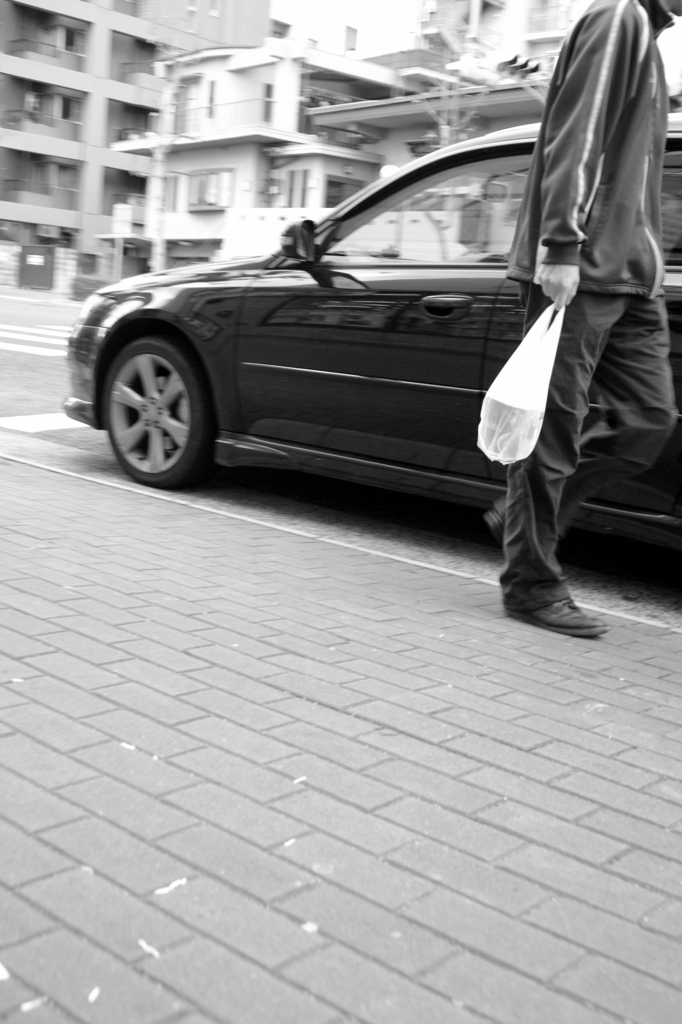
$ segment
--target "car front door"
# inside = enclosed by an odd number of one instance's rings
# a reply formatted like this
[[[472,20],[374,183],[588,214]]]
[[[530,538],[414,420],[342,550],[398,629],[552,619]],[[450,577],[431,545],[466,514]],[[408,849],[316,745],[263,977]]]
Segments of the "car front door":
[[[378,193],[373,208],[338,222],[320,260],[312,266],[282,266],[263,275],[248,293],[240,332],[239,383],[243,421],[247,433],[320,449],[463,476],[488,478],[489,465],[476,446],[477,423],[482,396],[484,347],[496,294],[504,282],[505,264],[529,158],[504,155],[448,167],[440,165],[392,194]]]

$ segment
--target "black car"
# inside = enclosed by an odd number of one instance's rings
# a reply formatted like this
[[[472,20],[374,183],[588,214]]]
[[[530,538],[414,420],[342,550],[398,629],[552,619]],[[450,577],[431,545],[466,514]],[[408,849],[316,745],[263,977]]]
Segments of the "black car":
[[[523,314],[516,285],[505,278],[507,260],[537,127],[522,126],[445,148],[413,162],[342,203],[319,226],[306,221],[286,229],[280,252],[259,259],[204,265],[128,279],[98,292],[86,301],[68,342],[73,395],[64,402],[68,416],[107,431],[121,467],[136,481],[159,488],[183,487],[198,481],[215,463],[287,468],[486,507],[506,484],[503,467],[489,462],[477,447],[477,427],[483,394],[522,336]],[[604,491],[581,510],[581,524],[682,549],[682,423],[655,467],[635,479]],[[671,117],[663,190],[667,295],[672,331],[672,362],[679,404],[682,408],[682,116]]]

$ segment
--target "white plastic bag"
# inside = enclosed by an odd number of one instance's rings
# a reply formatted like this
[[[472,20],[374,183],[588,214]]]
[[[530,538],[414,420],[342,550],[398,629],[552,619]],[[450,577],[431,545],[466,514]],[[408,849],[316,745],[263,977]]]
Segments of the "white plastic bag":
[[[478,434],[478,446],[490,460],[508,464],[525,459],[533,450],[539,437],[545,410],[549,385],[564,317],[564,309],[557,311],[553,305],[543,312],[493,381],[483,401]]]

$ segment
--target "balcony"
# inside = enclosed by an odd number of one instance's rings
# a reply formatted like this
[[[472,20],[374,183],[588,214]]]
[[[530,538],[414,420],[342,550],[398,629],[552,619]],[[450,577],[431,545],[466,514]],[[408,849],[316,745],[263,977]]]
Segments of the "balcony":
[[[126,127],[116,129],[116,135],[117,141],[132,141],[145,139],[148,133],[148,129],[140,127]]]
[[[84,55],[59,48],[53,44],[29,38],[21,38],[9,42],[7,52],[11,55],[32,61],[38,60],[42,63],[50,64],[71,70],[81,71],[83,67]]]
[[[139,61],[122,62],[119,66],[119,77],[124,82],[140,88],[150,88],[158,90],[161,88],[162,81],[155,76],[152,64],[149,60],[137,60]]]
[[[66,120],[36,111],[30,112],[23,110],[11,110],[6,112],[2,118],[2,127],[52,137],[75,141],[80,141],[81,124],[78,122]]]
[[[566,32],[568,25],[567,3],[559,2],[551,5],[545,5],[532,7],[529,13],[528,33],[532,34],[549,33],[555,34]]]
[[[138,10],[139,6],[138,0],[114,0],[113,8],[116,12],[129,15],[135,17],[139,16]]]
[[[5,182],[4,194],[3,198],[7,201],[28,205],[40,206],[49,208],[67,210],[77,210],[78,189],[54,186],[41,182],[37,182],[25,179],[11,179]]]
[[[132,218],[133,224],[144,224],[146,205],[146,197],[138,194],[114,194],[112,197],[112,205],[119,204],[125,204],[132,207]]]

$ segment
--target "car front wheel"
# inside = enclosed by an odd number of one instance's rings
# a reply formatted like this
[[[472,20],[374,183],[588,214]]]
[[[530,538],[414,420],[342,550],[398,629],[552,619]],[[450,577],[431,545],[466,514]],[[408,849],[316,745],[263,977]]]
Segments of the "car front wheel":
[[[213,466],[212,451],[215,432],[211,397],[203,377],[184,353],[168,339],[160,337],[143,337],[127,345],[118,353],[109,369],[104,386],[103,401],[106,425],[114,453],[126,473],[138,482],[153,487],[170,489],[190,485],[205,477]]]

